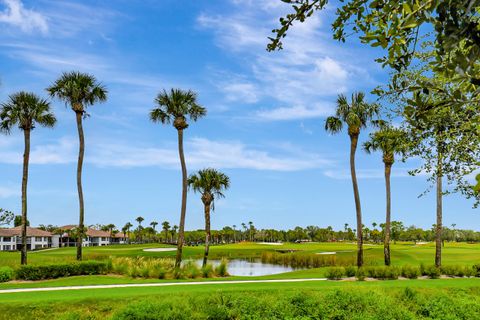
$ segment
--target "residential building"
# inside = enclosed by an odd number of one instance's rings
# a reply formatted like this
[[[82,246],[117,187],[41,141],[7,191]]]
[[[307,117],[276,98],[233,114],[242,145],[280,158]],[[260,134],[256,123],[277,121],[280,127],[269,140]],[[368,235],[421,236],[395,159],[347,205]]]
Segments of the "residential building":
[[[37,228],[27,227],[27,250],[35,250],[54,247],[59,247],[59,240],[60,236],[51,233]],[[20,250],[22,246],[22,236],[21,238],[22,231],[21,227],[17,227],[13,228],[0,228],[0,251],[11,251]]]
[[[107,231],[97,230],[88,227],[85,233],[85,237],[82,242],[82,246],[86,247],[93,246],[104,246],[114,244],[123,244],[127,242],[128,236],[122,233],[111,234]],[[69,247],[76,246],[76,239],[73,234],[77,225],[68,225],[58,228],[61,230],[60,239],[60,247]]]

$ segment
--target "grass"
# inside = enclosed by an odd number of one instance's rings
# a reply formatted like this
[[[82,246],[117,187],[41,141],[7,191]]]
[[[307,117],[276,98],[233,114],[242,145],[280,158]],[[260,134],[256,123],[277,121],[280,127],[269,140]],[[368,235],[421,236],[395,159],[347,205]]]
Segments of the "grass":
[[[338,257],[350,260],[355,257],[356,243],[311,243],[297,244],[289,243],[278,246],[250,243],[233,244],[212,246],[210,250],[210,259],[218,259],[225,257],[230,259],[237,258],[260,258],[265,251],[286,250],[298,250],[304,253],[337,252]],[[175,251],[163,252],[144,252],[144,248],[173,247],[159,244],[145,244],[141,245],[120,245],[100,247],[90,247],[84,248],[85,259],[97,259],[111,256],[122,257],[175,257]],[[391,245],[393,265],[401,265],[408,264],[412,265],[427,264],[432,264],[434,260],[434,252],[435,248],[433,243],[418,245],[411,243],[399,243]],[[480,244],[454,243],[446,243],[443,252],[443,264],[469,264],[480,263]],[[75,248],[61,248],[53,250],[33,252],[29,254],[29,264],[42,264],[59,262],[74,261],[75,257]],[[383,264],[383,245],[365,245],[365,260],[371,264]],[[21,255],[17,252],[0,252],[0,266],[18,266]],[[204,250],[203,246],[193,247],[186,246],[184,250],[184,257],[194,259],[201,258]]]
[[[276,305],[279,309],[298,302],[296,297],[301,296],[330,297],[335,296],[337,301],[329,299],[330,303],[336,303],[348,295],[348,303],[362,303],[354,312],[364,312],[368,307],[384,312],[385,302],[390,308],[405,307],[407,311],[413,307],[411,299],[417,299],[420,316],[433,308],[449,307],[450,312],[460,312],[467,300],[474,305],[480,303],[480,279],[440,279],[438,280],[418,280],[359,282],[335,282],[269,283],[194,286],[190,287],[181,286],[82,290],[65,292],[44,292],[5,294],[0,295],[0,319],[29,319],[53,317],[63,319],[105,319],[122,310],[140,303],[164,303],[171,301],[188,311],[188,308],[198,308],[190,304],[194,296],[202,299],[211,298],[210,305],[236,307],[224,303],[230,299],[236,300],[245,311],[252,312],[244,304],[243,297],[252,300],[255,305],[269,307],[261,303],[266,296],[271,303],[283,301],[282,305]],[[386,314],[380,314],[375,317],[362,316],[366,319],[387,319]],[[430,305],[426,301],[441,296],[439,304]],[[462,318],[444,313],[444,319]],[[310,312],[317,312],[321,306],[316,305]],[[352,312],[349,318],[362,318]],[[423,310],[425,302],[430,309]],[[363,299],[367,299],[367,305],[363,305]],[[350,319],[347,317],[339,317],[336,319]],[[284,318],[279,313],[276,318]],[[374,302],[379,305],[372,305],[372,296]]]

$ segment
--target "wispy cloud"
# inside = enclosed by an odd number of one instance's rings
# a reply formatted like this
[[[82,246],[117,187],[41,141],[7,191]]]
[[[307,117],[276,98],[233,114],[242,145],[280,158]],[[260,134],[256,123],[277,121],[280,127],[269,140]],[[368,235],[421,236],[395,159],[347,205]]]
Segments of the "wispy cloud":
[[[4,186],[0,186],[0,198],[4,198],[15,197],[20,195],[20,189],[19,187],[15,187],[7,186],[9,187]]]
[[[253,101],[263,106],[270,104],[271,108],[258,110],[254,115],[270,121],[293,120],[322,117],[330,110],[317,102],[331,100],[339,93],[343,93],[353,89],[371,88],[375,82],[368,72],[367,60],[359,50],[354,56],[338,43],[334,42],[331,38],[330,26],[318,15],[311,17],[307,22],[296,24],[285,41],[284,51],[267,53],[265,49],[272,29],[278,25],[277,19],[291,7],[279,1],[264,0],[260,1],[245,1],[231,0],[234,9],[232,13],[223,15],[203,13],[198,17],[197,22],[200,28],[213,31],[218,46],[242,61],[243,74],[247,74],[250,80],[248,86],[242,86],[242,77],[237,75],[236,88],[243,88],[242,92],[255,93]],[[231,83],[230,86],[219,86],[228,100],[231,95]],[[266,99],[271,103],[265,104]]]
[[[46,17],[40,13],[29,9],[25,8],[21,0],[1,0],[0,4],[3,3],[5,7],[4,10],[0,12],[0,24],[6,24],[13,27],[18,28],[24,32],[32,33],[38,31],[44,34],[48,32],[49,28]]]
[[[193,138],[186,141],[185,146],[187,162],[190,169],[198,169],[209,166],[219,168],[282,171],[296,171],[317,168],[329,168],[333,162],[320,154],[305,152],[297,148],[292,148],[279,142],[277,150],[265,151],[265,147],[261,148],[247,145],[239,141],[215,141],[203,138]],[[93,142],[89,145],[86,157],[86,162],[100,167],[121,167],[126,168],[155,166],[170,169],[178,169],[179,163],[177,149],[174,145],[160,147],[148,146],[137,146],[131,143],[105,142]],[[31,164],[67,164],[76,162],[76,143],[73,138],[65,137],[54,143],[36,146],[31,155]],[[21,164],[22,159],[20,151],[0,147],[0,163]]]
[[[384,170],[380,169],[357,169],[356,174],[358,179],[384,179]],[[333,179],[344,180],[351,179],[351,175],[350,170],[344,169],[330,169],[324,171],[324,175],[328,177]],[[392,171],[391,176],[394,177],[409,177],[408,169],[403,168],[399,168]]]

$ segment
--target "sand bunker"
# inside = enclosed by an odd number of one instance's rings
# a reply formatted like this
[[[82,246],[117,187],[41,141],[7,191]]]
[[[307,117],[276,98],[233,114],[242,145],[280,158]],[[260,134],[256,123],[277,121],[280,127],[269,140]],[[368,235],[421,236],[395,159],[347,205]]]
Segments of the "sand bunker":
[[[174,251],[177,249],[175,248],[150,248],[146,249],[143,249],[143,251],[148,252],[163,252]]]
[[[333,255],[337,253],[335,252],[319,252],[321,253],[317,253],[315,254],[324,255]]]
[[[257,244],[270,245],[283,245],[283,243],[269,242],[260,242]]]

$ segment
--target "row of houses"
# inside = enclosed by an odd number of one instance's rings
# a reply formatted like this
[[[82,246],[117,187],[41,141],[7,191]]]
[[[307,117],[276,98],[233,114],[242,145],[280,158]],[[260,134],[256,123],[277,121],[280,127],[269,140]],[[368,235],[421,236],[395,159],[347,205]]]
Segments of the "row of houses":
[[[58,228],[59,232],[54,233],[42,230],[37,228],[27,227],[27,250],[36,250],[49,248],[68,247],[76,246],[76,240],[72,235],[72,231],[77,227],[73,225],[69,225]],[[103,246],[115,244],[122,244],[127,243],[128,235],[121,233],[112,234],[109,232],[87,228],[82,245],[86,247],[91,246]],[[0,228],[0,251],[13,251],[20,250],[22,246],[22,231],[21,227],[17,227],[13,228]]]

